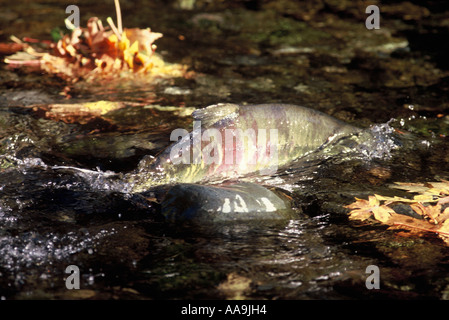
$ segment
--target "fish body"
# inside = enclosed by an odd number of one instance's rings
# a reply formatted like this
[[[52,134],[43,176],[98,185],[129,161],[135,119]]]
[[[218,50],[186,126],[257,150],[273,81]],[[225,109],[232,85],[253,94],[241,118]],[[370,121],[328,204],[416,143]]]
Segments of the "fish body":
[[[190,133],[180,128],[174,138],[179,140],[171,145],[154,159],[144,159],[135,172],[126,176],[133,192],[143,192],[156,185],[166,184],[210,182],[236,178],[249,174],[272,175],[279,168],[320,148],[333,140],[359,132],[359,129],[316,110],[294,105],[282,104],[241,105],[233,104],[217,104],[193,112],[194,128]]]

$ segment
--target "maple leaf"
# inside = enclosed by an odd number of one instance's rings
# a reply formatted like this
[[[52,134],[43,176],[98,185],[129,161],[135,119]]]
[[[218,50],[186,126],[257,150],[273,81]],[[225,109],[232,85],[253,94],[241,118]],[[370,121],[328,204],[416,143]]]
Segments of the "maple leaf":
[[[101,117],[111,111],[126,107],[132,105],[137,105],[139,104],[128,102],[120,102],[104,101],[100,100],[95,102],[81,103],[65,104],[31,105],[27,107],[31,109],[36,113],[43,114],[44,118],[62,121],[69,123],[75,123],[75,122],[83,124],[96,117]]]
[[[444,204],[449,203],[449,196],[445,196],[445,197],[439,199],[437,203],[438,204]]]
[[[420,183],[409,183],[399,182],[395,182],[391,187],[408,191],[408,192],[417,193],[421,193],[427,191],[429,188],[424,185],[426,184]]]
[[[395,182],[395,184],[391,187],[405,190],[412,193],[419,193],[420,195],[416,197],[416,201],[427,202],[438,200],[438,197],[442,196],[449,195],[449,181],[445,180],[440,181],[423,183],[411,183]]]
[[[27,55],[17,53],[6,58],[5,62],[15,67],[24,66],[37,66],[47,72],[67,77],[74,81],[81,78],[88,80],[95,78],[109,78],[113,75],[117,78],[123,78],[122,72],[130,71],[133,73],[148,74],[160,77],[177,77],[186,75],[186,67],[174,64],[167,65],[160,56],[155,54],[156,47],[154,42],[163,36],[161,33],[154,32],[149,28],[143,29],[135,28],[127,29],[121,27],[121,16],[119,2],[115,1],[119,26],[117,29],[110,16],[107,20],[109,27],[105,27],[99,18],[93,17],[88,20],[86,29],[73,26],[72,32],[63,36],[55,43],[49,43],[50,52],[39,53],[15,37],[16,42],[27,49]]]
[[[387,201],[388,203],[397,202],[408,202],[413,203],[417,201],[414,199],[410,199],[396,196],[392,197],[384,196],[376,194],[374,196],[380,201]]]
[[[356,202],[346,206],[345,207],[353,210],[350,211],[350,219],[365,220],[373,216],[375,219],[385,223],[390,219],[392,213],[396,213],[393,209],[385,205],[380,205],[379,199],[375,196],[369,196],[367,200],[356,198]]]
[[[405,190],[412,193],[419,193],[411,199],[396,196],[390,197],[375,194],[366,200],[356,198],[356,202],[344,207],[352,209],[349,213],[351,219],[365,220],[372,216],[377,220],[385,224],[390,225],[389,229],[406,229],[411,231],[415,235],[426,233],[430,233],[437,234],[445,243],[449,245],[449,207],[442,208],[445,204],[449,203],[449,181],[443,180],[439,182],[417,183],[406,183],[396,182],[393,187]],[[402,203],[407,206],[422,218],[418,219],[410,216],[396,213],[390,206],[395,203]],[[385,201],[382,206],[381,201]]]
[[[443,224],[445,222],[449,219],[449,207],[446,207],[443,212],[436,217],[437,222]]]
[[[430,205],[425,207],[422,203],[418,202],[419,203],[414,203],[410,204],[410,206],[415,212],[424,217],[428,217],[429,218],[431,223],[437,224],[438,223],[437,218],[441,213],[441,205],[438,205],[438,204],[434,206]]]
[[[394,215],[395,211],[393,209],[385,205],[380,205],[382,206],[376,206],[372,208],[372,211],[374,215],[374,218],[379,221],[385,223],[389,221],[392,215],[391,216],[392,212]]]
[[[138,51],[148,56],[150,56],[156,50],[156,46],[154,45],[154,41],[164,36],[160,33],[152,32],[150,28],[143,29],[135,28],[131,29],[125,29],[124,32],[131,43],[138,42]]]

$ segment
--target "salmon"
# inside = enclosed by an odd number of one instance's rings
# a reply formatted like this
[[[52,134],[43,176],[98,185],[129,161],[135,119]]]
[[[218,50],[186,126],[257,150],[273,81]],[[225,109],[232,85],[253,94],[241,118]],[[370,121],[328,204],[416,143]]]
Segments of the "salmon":
[[[360,129],[316,110],[289,104],[276,104],[242,105],[223,103],[196,110],[193,114],[193,131],[189,132],[181,128],[173,131],[171,138],[174,142],[155,158],[146,158],[141,161],[136,171],[125,176],[133,192],[143,192],[156,185],[183,183],[208,183],[238,178],[249,174],[264,175],[274,175],[278,169],[286,166],[293,161],[319,149],[337,139],[360,132]]]

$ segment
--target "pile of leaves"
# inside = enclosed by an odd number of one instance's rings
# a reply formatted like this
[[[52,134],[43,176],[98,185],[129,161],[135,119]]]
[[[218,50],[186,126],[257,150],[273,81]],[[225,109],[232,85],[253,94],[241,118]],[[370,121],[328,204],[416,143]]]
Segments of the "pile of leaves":
[[[177,65],[167,65],[159,55],[155,54],[156,47],[154,42],[163,36],[161,33],[152,32],[150,28],[144,29],[134,28],[130,29],[122,28],[120,12],[118,9],[118,19],[119,25],[117,29],[111,18],[106,19],[110,27],[105,27],[99,18],[93,17],[88,20],[86,28],[75,27],[66,19],[66,25],[71,26],[71,34],[62,35],[57,42],[45,41],[40,41],[28,38],[23,40],[13,37],[11,38],[24,50],[7,57],[4,61],[13,66],[36,66],[51,74],[57,74],[75,80],[81,77],[88,78],[94,78],[109,75],[119,76],[122,71],[136,73],[151,74],[161,76],[183,76],[186,67]]]
[[[389,229],[406,229],[411,234],[432,233],[438,235],[445,243],[449,245],[449,181],[443,180],[438,182],[418,183],[405,183],[397,182],[393,187],[415,194],[411,199],[397,196],[391,197],[376,194],[368,197],[368,200],[356,198],[356,201],[346,206],[350,210],[349,215],[350,219],[363,221],[373,219],[377,221],[390,226]],[[406,214],[407,210],[414,214]]]

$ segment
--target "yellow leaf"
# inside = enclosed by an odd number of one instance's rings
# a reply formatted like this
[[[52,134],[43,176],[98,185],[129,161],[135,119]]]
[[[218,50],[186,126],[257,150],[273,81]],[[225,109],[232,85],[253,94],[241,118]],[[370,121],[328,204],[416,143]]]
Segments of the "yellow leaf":
[[[118,48],[118,50],[122,51],[122,52],[129,48],[130,44],[130,42],[128,38],[127,38],[125,33],[123,33],[121,39],[117,44]]]
[[[449,233],[449,220],[447,220],[443,222],[441,226],[438,230],[438,231],[446,233]]]
[[[420,203],[415,203],[410,205],[411,208],[417,213],[423,216],[426,216],[430,218],[433,223],[437,224],[436,218],[440,215],[441,211],[441,205],[439,205],[431,206],[433,205],[425,206]]]
[[[440,194],[449,195],[449,182],[444,180],[438,182],[430,182],[425,184],[423,183],[409,183],[397,182],[391,187],[406,190],[407,192],[425,194],[439,196]]]
[[[130,47],[123,51],[123,58],[130,68],[133,69],[134,63],[134,58],[138,51],[138,43],[136,40]]]
[[[376,196],[369,196],[369,205],[372,206],[378,206],[380,203]]]
[[[393,197],[383,196],[375,194],[375,196],[379,201],[383,201],[400,202],[416,202],[416,200],[409,199],[401,197],[395,196]]]
[[[438,201],[438,198],[431,194],[421,194],[423,195],[418,195],[414,196],[413,201],[416,202],[434,202]]]
[[[115,34],[111,34],[108,38],[108,40],[112,43],[116,43],[114,44],[118,43],[118,39],[116,35]]]
[[[371,210],[357,209],[353,210],[350,213],[349,219],[354,220],[362,220],[362,221],[370,218],[372,214]]]
[[[363,199],[362,199],[355,197],[356,201],[350,204],[345,206],[347,208],[352,209],[357,208],[361,208],[370,204],[369,203],[367,200]]]
[[[434,193],[440,194],[449,194],[449,182],[445,180],[440,181],[442,182],[431,182],[430,184],[432,187],[433,188],[428,191],[433,190]]]
[[[141,53],[137,53],[134,57],[134,63],[133,70],[136,72],[142,69],[144,70],[142,71],[146,71],[150,69],[152,69],[151,68],[150,58],[145,55]],[[149,67],[150,65],[150,68],[147,67]]]
[[[395,185],[390,186],[397,189],[407,190],[406,191],[414,193],[419,193],[424,192],[430,188],[426,187],[423,183],[409,183],[399,182],[395,182]]]
[[[449,203],[449,196],[444,196],[446,197],[441,198],[438,200],[438,204],[444,204]]]
[[[84,104],[84,108],[85,108],[91,111],[99,111],[102,115],[107,113],[110,111],[118,109],[123,107],[123,103],[117,102],[107,101],[101,100],[99,101],[87,103]]]
[[[386,206],[375,206],[377,207],[373,207],[372,210],[375,219],[384,223],[388,222],[391,216],[391,213],[395,213],[396,212],[392,209]]]
[[[140,29],[136,28],[128,29],[125,28],[123,33],[126,34],[127,37],[131,42],[138,41],[139,45],[138,51],[149,56],[153,53],[153,42],[162,37],[163,35],[160,33],[152,32],[150,28],[144,29]]]

